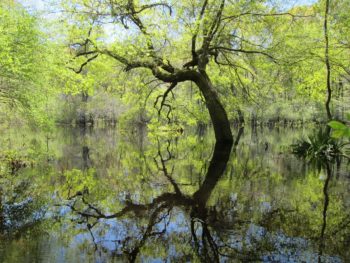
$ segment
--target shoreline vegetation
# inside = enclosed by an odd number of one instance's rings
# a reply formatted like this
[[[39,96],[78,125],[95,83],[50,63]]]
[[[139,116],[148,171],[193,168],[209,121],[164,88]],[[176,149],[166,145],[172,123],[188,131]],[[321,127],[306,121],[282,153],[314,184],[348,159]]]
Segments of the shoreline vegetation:
[[[0,0],[0,263],[44,262],[298,262],[341,263],[350,261],[350,103],[350,0],[257,1],[217,0]]]

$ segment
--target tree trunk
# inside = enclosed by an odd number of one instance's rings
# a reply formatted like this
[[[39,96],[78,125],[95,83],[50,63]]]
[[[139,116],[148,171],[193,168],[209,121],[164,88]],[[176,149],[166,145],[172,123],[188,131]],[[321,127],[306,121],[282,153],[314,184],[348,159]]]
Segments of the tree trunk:
[[[327,89],[327,99],[325,104],[328,120],[332,120],[332,116],[330,108],[330,104],[332,97],[331,80],[331,70],[329,56],[329,43],[328,28],[328,24],[329,4],[329,0],[326,0],[325,16],[324,23],[324,27],[325,47],[325,61],[327,73],[326,85]]]
[[[213,155],[208,168],[207,173],[203,182],[200,188],[193,195],[193,199],[197,203],[201,205],[202,207],[206,207],[206,204],[218,182],[223,175],[225,171],[227,164],[229,160],[232,147],[232,145],[237,146],[243,132],[243,128],[241,128],[238,133],[237,137],[234,143],[232,142],[220,143],[216,142]]]
[[[226,112],[220,101],[216,92],[210,80],[205,71],[203,71],[197,75],[194,81],[199,88],[205,99],[207,109],[208,109],[214,129],[216,140],[218,142],[233,143],[233,137],[231,132],[230,125]]]

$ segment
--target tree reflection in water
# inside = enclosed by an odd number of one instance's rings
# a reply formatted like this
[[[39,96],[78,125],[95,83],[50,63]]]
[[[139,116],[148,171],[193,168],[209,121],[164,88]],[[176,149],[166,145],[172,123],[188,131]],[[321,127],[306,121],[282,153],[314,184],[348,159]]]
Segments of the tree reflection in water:
[[[62,138],[50,141],[50,149],[63,149],[48,159],[46,144],[41,153],[35,148],[40,158],[37,165],[19,170],[16,176],[9,176],[9,183],[27,181],[30,187],[22,193],[15,189],[18,201],[31,198],[33,206],[28,214],[21,214],[20,219],[25,223],[37,218],[36,232],[31,224],[25,229],[19,225],[16,238],[1,236],[0,262],[22,262],[31,251],[29,261],[64,262],[79,262],[83,261],[106,262],[134,261],[143,262],[161,261],[176,262],[262,262],[340,262],[348,258],[349,229],[348,179],[346,166],[332,163],[318,172],[308,164],[293,158],[287,153],[280,153],[279,145],[283,145],[276,135],[257,131],[240,136],[244,130],[239,131],[234,145],[214,144],[203,136],[189,135],[168,139],[169,135],[148,137],[140,144],[140,137],[130,134],[130,140],[111,130],[98,130],[81,133],[77,130],[62,134],[66,140],[61,147]],[[13,196],[10,188],[4,187],[1,214],[3,219],[10,207],[8,197]],[[290,144],[290,136],[283,135],[285,145]],[[43,211],[45,216],[38,218],[38,211]]]
[[[259,169],[259,165],[250,167],[249,155],[246,163],[242,157],[237,155],[236,148],[243,132],[243,127],[238,133],[236,140],[233,145],[225,144],[215,144],[212,156],[205,174],[197,189],[190,193],[182,182],[180,178],[175,176],[176,172],[174,164],[177,160],[174,156],[172,144],[176,144],[176,140],[167,140],[163,143],[157,138],[157,149],[153,158],[156,172],[154,176],[160,176],[158,180],[165,179],[173,191],[167,191],[162,188],[163,192],[152,198],[150,203],[131,200],[132,193],[126,194],[124,206],[116,213],[106,213],[89,198],[89,191],[80,191],[71,197],[67,204],[77,216],[76,221],[84,225],[90,234],[97,254],[107,249],[115,256],[133,262],[138,260],[143,261],[158,259],[174,261],[192,261],[209,262],[232,261],[286,261],[295,259],[325,262],[339,262],[339,258],[324,255],[326,221],[329,202],[328,188],[331,175],[331,171],[329,165],[323,187],[324,200],[322,212],[322,223],[317,254],[309,249],[308,241],[297,236],[290,237],[276,230],[281,222],[280,228],[292,233],[300,231],[298,223],[300,211],[295,207],[281,203],[276,205],[273,201],[264,208],[262,202],[258,208],[253,200],[249,200],[249,194],[256,195],[256,190],[252,189],[246,194],[248,198],[237,203],[237,198],[233,192],[226,200],[221,199],[216,203],[210,203],[210,198],[227,168],[229,160],[234,160],[239,156],[243,162],[235,168],[230,162],[231,177],[238,182],[245,173],[243,180],[253,183],[255,179],[251,178],[255,172],[249,169]],[[310,229],[316,227],[314,234],[320,227],[311,225]],[[251,211],[252,207],[261,211]],[[266,151],[265,142],[262,148]],[[257,174],[258,178],[264,173]],[[240,174],[235,176],[235,171]],[[305,233],[310,230],[306,228]]]
[[[105,214],[98,208],[87,202],[82,191],[69,198],[74,201],[68,206],[75,212],[80,215],[90,233],[96,249],[98,249],[92,230],[98,223],[98,220],[105,219],[120,218],[129,213],[133,213],[136,218],[141,217],[148,218],[148,223],[140,228],[143,229],[141,237],[131,241],[128,235],[120,242],[124,245],[122,249],[127,256],[130,262],[134,262],[139,254],[141,249],[149,238],[157,236],[159,237],[165,234],[169,225],[172,210],[176,207],[181,208],[188,213],[190,222],[190,233],[192,237],[191,244],[199,259],[206,262],[218,262],[221,256],[229,257],[231,255],[223,254],[218,244],[218,237],[214,237],[211,232],[211,223],[214,223],[217,216],[217,211],[208,209],[207,202],[213,190],[224,172],[231,153],[232,146],[236,147],[243,132],[243,128],[241,128],[234,143],[216,143],[214,149],[213,155],[203,182],[199,189],[191,195],[184,194],[181,190],[177,182],[173,179],[172,174],[174,170],[169,171],[166,163],[172,159],[172,154],[169,149],[170,149],[171,140],[167,140],[166,154],[162,153],[160,143],[158,139],[158,150],[157,155],[154,160],[158,169],[173,187],[173,192],[166,192],[155,198],[148,204],[138,204],[128,201],[122,210],[113,214]],[[84,210],[75,207],[77,197],[81,199],[85,206]],[[162,222],[165,222],[163,228],[159,231],[156,226]],[[90,223],[91,219],[95,219],[94,223]]]

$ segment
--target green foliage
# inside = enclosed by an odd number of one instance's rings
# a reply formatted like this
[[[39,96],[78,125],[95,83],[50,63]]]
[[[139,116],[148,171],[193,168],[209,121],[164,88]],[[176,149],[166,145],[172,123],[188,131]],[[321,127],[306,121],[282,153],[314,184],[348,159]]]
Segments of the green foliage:
[[[343,154],[344,144],[334,138],[330,137],[328,128],[321,128],[313,132],[315,133],[305,139],[300,140],[296,143],[291,145],[293,154],[301,158],[303,158],[318,166],[325,164],[327,162],[331,162],[336,160],[340,158]]]
[[[214,147],[212,132],[206,133],[210,119],[207,109],[208,102],[193,81],[179,82],[174,90],[164,95],[170,84],[151,75],[162,65],[173,66],[178,73],[186,68],[184,64],[192,60],[194,51],[201,55],[200,43],[205,41],[219,14],[220,1],[208,1],[207,9],[200,15],[204,1],[164,1],[173,8],[171,13],[166,6],[154,5],[155,1],[60,0],[49,3],[59,3],[50,11],[65,10],[47,19],[42,19],[13,0],[3,0],[0,4],[0,98],[1,122],[7,118],[12,119],[1,128],[0,155],[0,222],[3,214],[11,214],[11,221],[22,220],[32,229],[33,218],[44,219],[41,212],[50,207],[48,215],[61,220],[63,227],[59,230],[46,226],[46,230],[62,232],[67,246],[82,240],[78,249],[91,252],[90,243],[85,238],[85,226],[101,238],[94,239],[100,246],[111,233],[118,232],[115,254],[128,252],[140,245],[141,260],[188,261],[201,262],[209,259],[198,254],[212,247],[216,240],[229,244],[238,238],[243,252],[258,255],[257,247],[270,252],[274,247],[269,240],[260,240],[260,247],[246,243],[252,225],[262,226],[270,237],[284,231],[290,239],[305,236],[314,246],[326,211],[328,247],[332,252],[344,249],[349,230],[339,229],[348,219],[347,191],[349,182],[342,178],[342,169],[336,181],[322,170],[318,173],[283,150],[298,134],[293,130],[282,138],[279,131],[268,131],[263,135],[247,131],[238,148],[233,151],[224,174],[206,177]],[[291,8],[268,1],[225,1],[207,56],[208,62],[205,69],[212,84],[211,88],[219,97],[231,122],[243,115],[247,121],[254,118],[260,123],[269,122],[324,120],[325,77],[323,31],[324,8],[322,0],[310,5]],[[348,1],[334,1],[331,6],[330,21],[330,57],[334,95],[333,108],[339,115],[348,110],[349,86],[349,47],[350,25]],[[347,140],[350,136],[348,124],[333,121],[328,124],[333,130],[331,138],[327,129],[321,129],[293,145],[293,153],[322,168],[338,160],[344,153],[342,138]],[[75,124],[80,116],[91,118],[99,127],[99,121],[119,122],[115,129],[56,130],[55,123]],[[107,223],[101,218],[94,221],[72,210],[58,208],[58,202],[79,211],[97,215],[117,213],[116,225]],[[199,204],[192,196],[205,185],[211,186],[206,204]],[[188,234],[205,235],[204,226],[212,233],[206,246]],[[21,119],[37,128],[34,132],[12,124]],[[108,54],[107,50],[137,64],[134,68]],[[329,211],[323,210],[328,188],[330,192]],[[135,5],[137,18],[129,16],[131,4]],[[222,253],[232,253],[230,247],[219,244]],[[196,50],[190,50],[195,35],[197,39]],[[193,234],[188,227],[192,222],[196,226]],[[156,61],[154,68],[141,66]],[[198,73],[199,65],[187,67]],[[170,251],[179,253],[169,260]],[[162,232],[163,223],[170,227]],[[198,126],[200,137],[194,132]],[[24,205],[16,210],[17,203]]]
[[[29,244],[40,242],[42,236],[45,242],[52,237],[59,241],[50,246],[50,262],[54,261],[58,246],[67,249],[65,261],[74,261],[76,255],[89,258],[94,256],[86,252],[94,251],[93,243],[87,225],[94,226],[91,230],[97,240],[110,240],[110,233],[116,233],[127,251],[136,245],[150,224],[151,219],[161,208],[166,207],[156,218],[158,224],[152,227],[152,235],[146,238],[140,251],[140,256],[151,260],[161,255],[166,259],[170,249],[176,252],[174,261],[191,260],[203,261],[187,240],[191,239],[189,228],[191,218],[195,219],[196,233],[200,237],[201,220],[192,214],[199,208],[191,209],[191,197],[204,183],[212,155],[214,140],[211,132],[200,136],[188,131],[180,135],[162,131],[147,137],[140,131],[109,129],[86,129],[84,133],[80,129],[58,128],[50,139],[47,153],[46,134],[28,130],[9,128],[1,130],[2,134],[0,147],[16,159],[35,159],[35,165],[19,169],[14,176],[2,169],[0,179],[4,203],[12,208],[16,202],[32,199],[31,203],[26,204],[25,213],[17,213],[18,218],[30,223],[37,211],[47,211],[46,216],[38,218],[38,237],[33,224],[26,230],[19,228],[21,247],[16,239],[3,242],[12,247],[0,256],[10,256],[17,247],[27,251],[37,251],[37,247],[30,248]],[[303,131],[297,129],[264,131],[255,133],[246,128],[237,148],[232,153],[225,172],[213,183],[214,187],[205,208],[206,215],[204,219],[215,240],[231,241],[233,237],[246,237],[252,225],[262,226],[270,234],[283,232],[288,238],[296,237],[310,238],[313,246],[320,232],[324,202],[323,188],[325,181],[324,171],[317,173],[309,166],[304,170],[304,165],[288,153],[280,151],[282,146],[287,145]],[[333,176],[329,184],[329,207],[327,213],[327,233],[339,231],[336,239],[329,238],[329,250],[337,249],[347,251],[347,247],[341,239],[348,237],[349,229],[339,230],[343,222],[347,222],[348,208],[345,201],[348,194],[349,181],[343,175],[338,178]],[[88,219],[66,207],[73,204],[80,213],[97,213],[89,204],[108,216],[117,212],[121,217],[106,220]],[[161,157],[165,163],[168,174],[186,198],[183,203],[178,204],[176,196],[167,204],[167,197],[175,194],[174,188],[162,165]],[[273,242],[268,239],[264,241],[254,241],[261,249],[257,254],[273,249]],[[251,253],[256,249],[244,241],[244,252]],[[84,156],[82,147],[90,148],[89,157]],[[166,232],[162,233],[163,225],[168,224]],[[157,205],[148,205],[156,200],[161,202]],[[28,255],[22,254],[17,257],[28,259]],[[231,236],[233,224],[236,231]],[[98,242],[98,249],[105,244]],[[224,252],[233,253],[228,247]],[[264,150],[266,141],[270,147]],[[347,170],[345,166],[340,173]]]
[[[132,21],[124,21],[131,31],[125,31],[123,21],[113,20],[113,25],[105,26],[107,19],[90,16],[96,8],[101,14],[108,11],[109,1],[102,1],[100,5],[95,5],[96,1],[62,0],[54,7],[44,8],[62,8],[67,11],[48,20],[41,19],[32,13],[28,13],[21,5],[12,1],[3,1],[0,6],[0,59],[1,99],[8,104],[25,106],[25,118],[51,133],[55,122],[74,123],[80,114],[84,113],[95,120],[117,120],[124,124],[150,123],[154,126],[163,125],[195,126],[199,124],[207,124],[210,120],[202,94],[192,82],[180,83],[167,98],[165,102],[171,106],[171,111],[165,106],[159,115],[160,101],[154,106],[157,97],[163,94],[168,85],[155,81],[148,70],[139,69],[123,73],[124,65],[103,54],[86,64],[79,74],[74,73],[89,59],[90,55],[74,57],[80,51],[89,31],[89,42],[86,48],[92,51],[95,45],[134,60],[150,61],[153,55],[147,48],[148,38],[139,31]],[[251,15],[247,13],[276,13],[279,7],[271,8],[261,2],[237,2],[225,4],[224,10],[225,22],[212,44],[236,47],[238,52],[224,52],[208,62],[207,71],[231,121],[242,115],[248,120],[256,117],[262,122],[286,120],[296,122],[324,119],[325,70],[323,58],[323,3],[306,6],[297,6],[289,10],[291,15]],[[190,45],[193,34],[199,29],[198,42],[202,41],[208,25],[215,19],[214,11],[219,8],[218,2],[210,2],[202,21],[196,19],[201,6],[201,2],[191,3],[187,1],[171,2],[174,13],[166,16],[159,8],[149,9],[139,14],[161,61],[178,66],[191,59]],[[337,43],[347,43],[349,26],[345,3],[338,1],[332,5],[330,16],[330,56],[332,63],[332,81],[335,92],[333,109],[339,112],[346,109],[349,85],[346,77],[349,64],[344,58],[348,56],[348,48]],[[14,117],[13,107],[0,106],[7,116]],[[88,103],[81,102],[81,93],[89,95]],[[239,52],[245,50],[252,53]]]
[[[37,55],[40,55],[39,50],[36,49],[38,42],[38,32],[36,29],[36,20],[28,14],[20,5],[5,1],[0,4],[0,30],[1,34],[0,39],[1,46],[0,51],[0,59],[1,67],[0,76],[4,82],[5,80],[9,86],[17,81],[32,81],[36,71],[35,66],[38,60]]]
[[[341,122],[333,120],[334,121],[330,121],[328,124],[332,129],[332,137],[337,138],[350,138],[350,127],[347,125]],[[348,112],[347,116],[347,120],[350,121],[350,115]]]
[[[5,112],[9,112],[10,117],[15,115],[14,112],[18,111],[28,120],[34,125],[48,130],[52,129],[53,122],[49,106],[56,93],[51,79],[56,78],[52,75],[55,62],[54,57],[58,55],[51,53],[55,47],[47,41],[45,33],[40,32],[37,18],[30,14],[19,4],[13,1],[2,1],[0,5],[0,91],[1,109]]]

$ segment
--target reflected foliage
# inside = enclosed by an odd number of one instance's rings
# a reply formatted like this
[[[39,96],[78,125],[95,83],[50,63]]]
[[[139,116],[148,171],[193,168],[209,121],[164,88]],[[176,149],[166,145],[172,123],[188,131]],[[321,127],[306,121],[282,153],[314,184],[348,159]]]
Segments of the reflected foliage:
[[[350,229],[350,210],[347,202],[349,182],[348,163],[330,163],[319,170],[288,153],[288,145],[301,135],[298,130],[235,130],[236,140],[233,146],[215,144],[209,131],[204,131],[199,137],[194,133],[182,134],[146,134],[143,129],[135,129],[133,133],[108,129],[60,129],[55,132],[55,136],[47,142],[45,135],[22,137],[22,131],[13,131],[4,137],[2,147],[23,153],[15,158],[29,163],[11,175],[11,170],[4,160],[0,163],[8,170],[2,169],[2,218],[11,216],[6,207],[20,201],[9,202],[12,195],[4,183],[4,178],[11,179],[11,185],[19,185],[17,189],[12,188],[17,194],[17,200],[32,200],[23,204],[22,214],[13,213],[11,217],[37,223],[19,229],[9,225],[3,233],[0,257],[1,262],[20,262],[26,255],[26,251],[32,251],[29,260],[57,262],[61,261],[78,262],[84,261],[109,262],[129,261],[134,262],[154,261],[229,262],[265,261],[345,262],[349,258],[348,249]],[[6,144],[6,136],[19,138]],[[21,182],[27,182],[27,187],[19,186]]]

